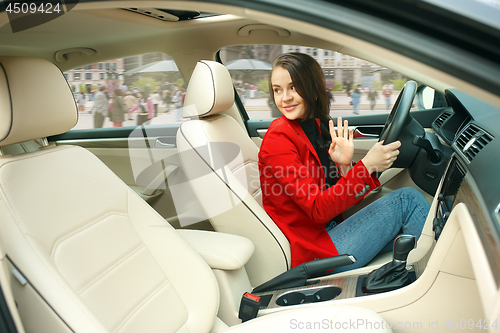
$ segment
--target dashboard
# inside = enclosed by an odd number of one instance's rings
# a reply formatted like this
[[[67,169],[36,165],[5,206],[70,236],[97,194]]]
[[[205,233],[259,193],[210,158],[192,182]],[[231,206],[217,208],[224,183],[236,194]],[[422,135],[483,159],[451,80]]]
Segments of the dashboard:
[[[433,229],[437,241],[454,207],[460,203],[465,203],[472,217],[483,246],[496,283],[500,286],[500,193],[498,189],[500,185],[500,174],[497,170],[500,165],[500,140],[494,140],[500,135],[500,131],[495,125],[500,123],[500,109],[455,90],[447,90],[445,94],[448,106],[432,124],[432,129],[444,143],[450,146],[453,152],[442,181],[442,185],[439,194],[436,215],[433,222]]]

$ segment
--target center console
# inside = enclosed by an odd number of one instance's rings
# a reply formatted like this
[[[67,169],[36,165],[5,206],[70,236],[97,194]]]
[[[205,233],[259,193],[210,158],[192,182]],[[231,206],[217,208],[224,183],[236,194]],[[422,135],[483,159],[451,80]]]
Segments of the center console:
[[[438,195],[438,204],[436,214],[436,216],[433,221],[433,229],[436,241],[438,240],[443,230],[445,224],[450,215],[457,195],[464,178],[466,174],[466,170],[461,161],[454,156],[451,161],[445,175],[441,189]]]
[[[352,274],[352,272],[347,272],[336,275],[331,275],[315,279],[309,280],[306,286],[276,290],[268,292],[253,293],[261,298],[259,315],[263,315],[267,313],[293,306],[298,305],[335,300],[336,301],[352,299],[361,296],[368,295],[363,292],[359,283],[368,273],[379,266],[372,266],[372,268],[368,267],[357,269],[358,274]],[[427,264],[432,248],[423,258],[407,267],[412,280],[413,281],[421,276]]]
[[[363,281],[373,269],[367,268],[355,270],[358,274],[349,275],[349,272],[344,273],[339,276],[333,275],[320,278],[316,280],[309,280],[307,286],[272,291],[272,292],[255,293],[255,295],[260,296],[262,300],[260,305],[262,314],[296,305],[334,300],[345,300],[367,295],[371,294],[363,291],[361,281]],[[438,197],[434,201],[431,213],[436,213],[432,221],[432,233],[430,233],[430,225],[428,235],[434,235],[434,240],[438,240],[457,200],[456,199],[467,171],[462,162],[454,155],[449,164],[442,183],[438,193]],[[435,242],[429,248],[426,254],[420,257],[420,259],[407,267],[412,282],[416,280],[422,275],[435,246]]]

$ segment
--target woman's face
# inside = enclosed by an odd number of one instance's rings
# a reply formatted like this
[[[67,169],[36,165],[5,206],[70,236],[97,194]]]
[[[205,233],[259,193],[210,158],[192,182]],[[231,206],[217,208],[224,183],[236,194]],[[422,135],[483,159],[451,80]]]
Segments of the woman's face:
[[[280,111],[287,119],[292,120],[303,118],[307,107],[305,100],[301,97],[295,89],[294,84],[288,71],[282,67],[278,67],[273,70],[271,77],[271,81],[274,93],[274,100],[276,105]]]

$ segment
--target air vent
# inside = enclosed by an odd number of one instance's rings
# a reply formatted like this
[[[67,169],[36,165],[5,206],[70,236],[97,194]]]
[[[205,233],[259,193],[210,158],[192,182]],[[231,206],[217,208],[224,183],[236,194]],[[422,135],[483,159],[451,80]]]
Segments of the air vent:
[[[441,128],[441,127],[446,121],[448,119],[451,117],[452,113],[448,111],[444,111],[434,122],[435,126],[437,129]]]
[[[175,21],[179,21],[179,17],[161,10],[150,8],[124,8],[124,9],[154,18],[159,20],[172,22]]]
[[[454,143],[456,150],[470,163],[474,157],[478,154],[480,150],[493,140],[493,136],[483,130],[474,124],[470,124],[462,131]]]

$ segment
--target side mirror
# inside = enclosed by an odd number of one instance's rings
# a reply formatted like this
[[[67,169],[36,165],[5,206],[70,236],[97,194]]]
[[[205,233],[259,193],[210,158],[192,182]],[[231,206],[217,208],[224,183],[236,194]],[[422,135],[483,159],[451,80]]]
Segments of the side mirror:
[[[417,93],[415,97],[415,103],[420,110],[436,108],[443,107],[447,106],[445,98],[443,94],[429,87],[424,85],[420,85],[417,89]]]

